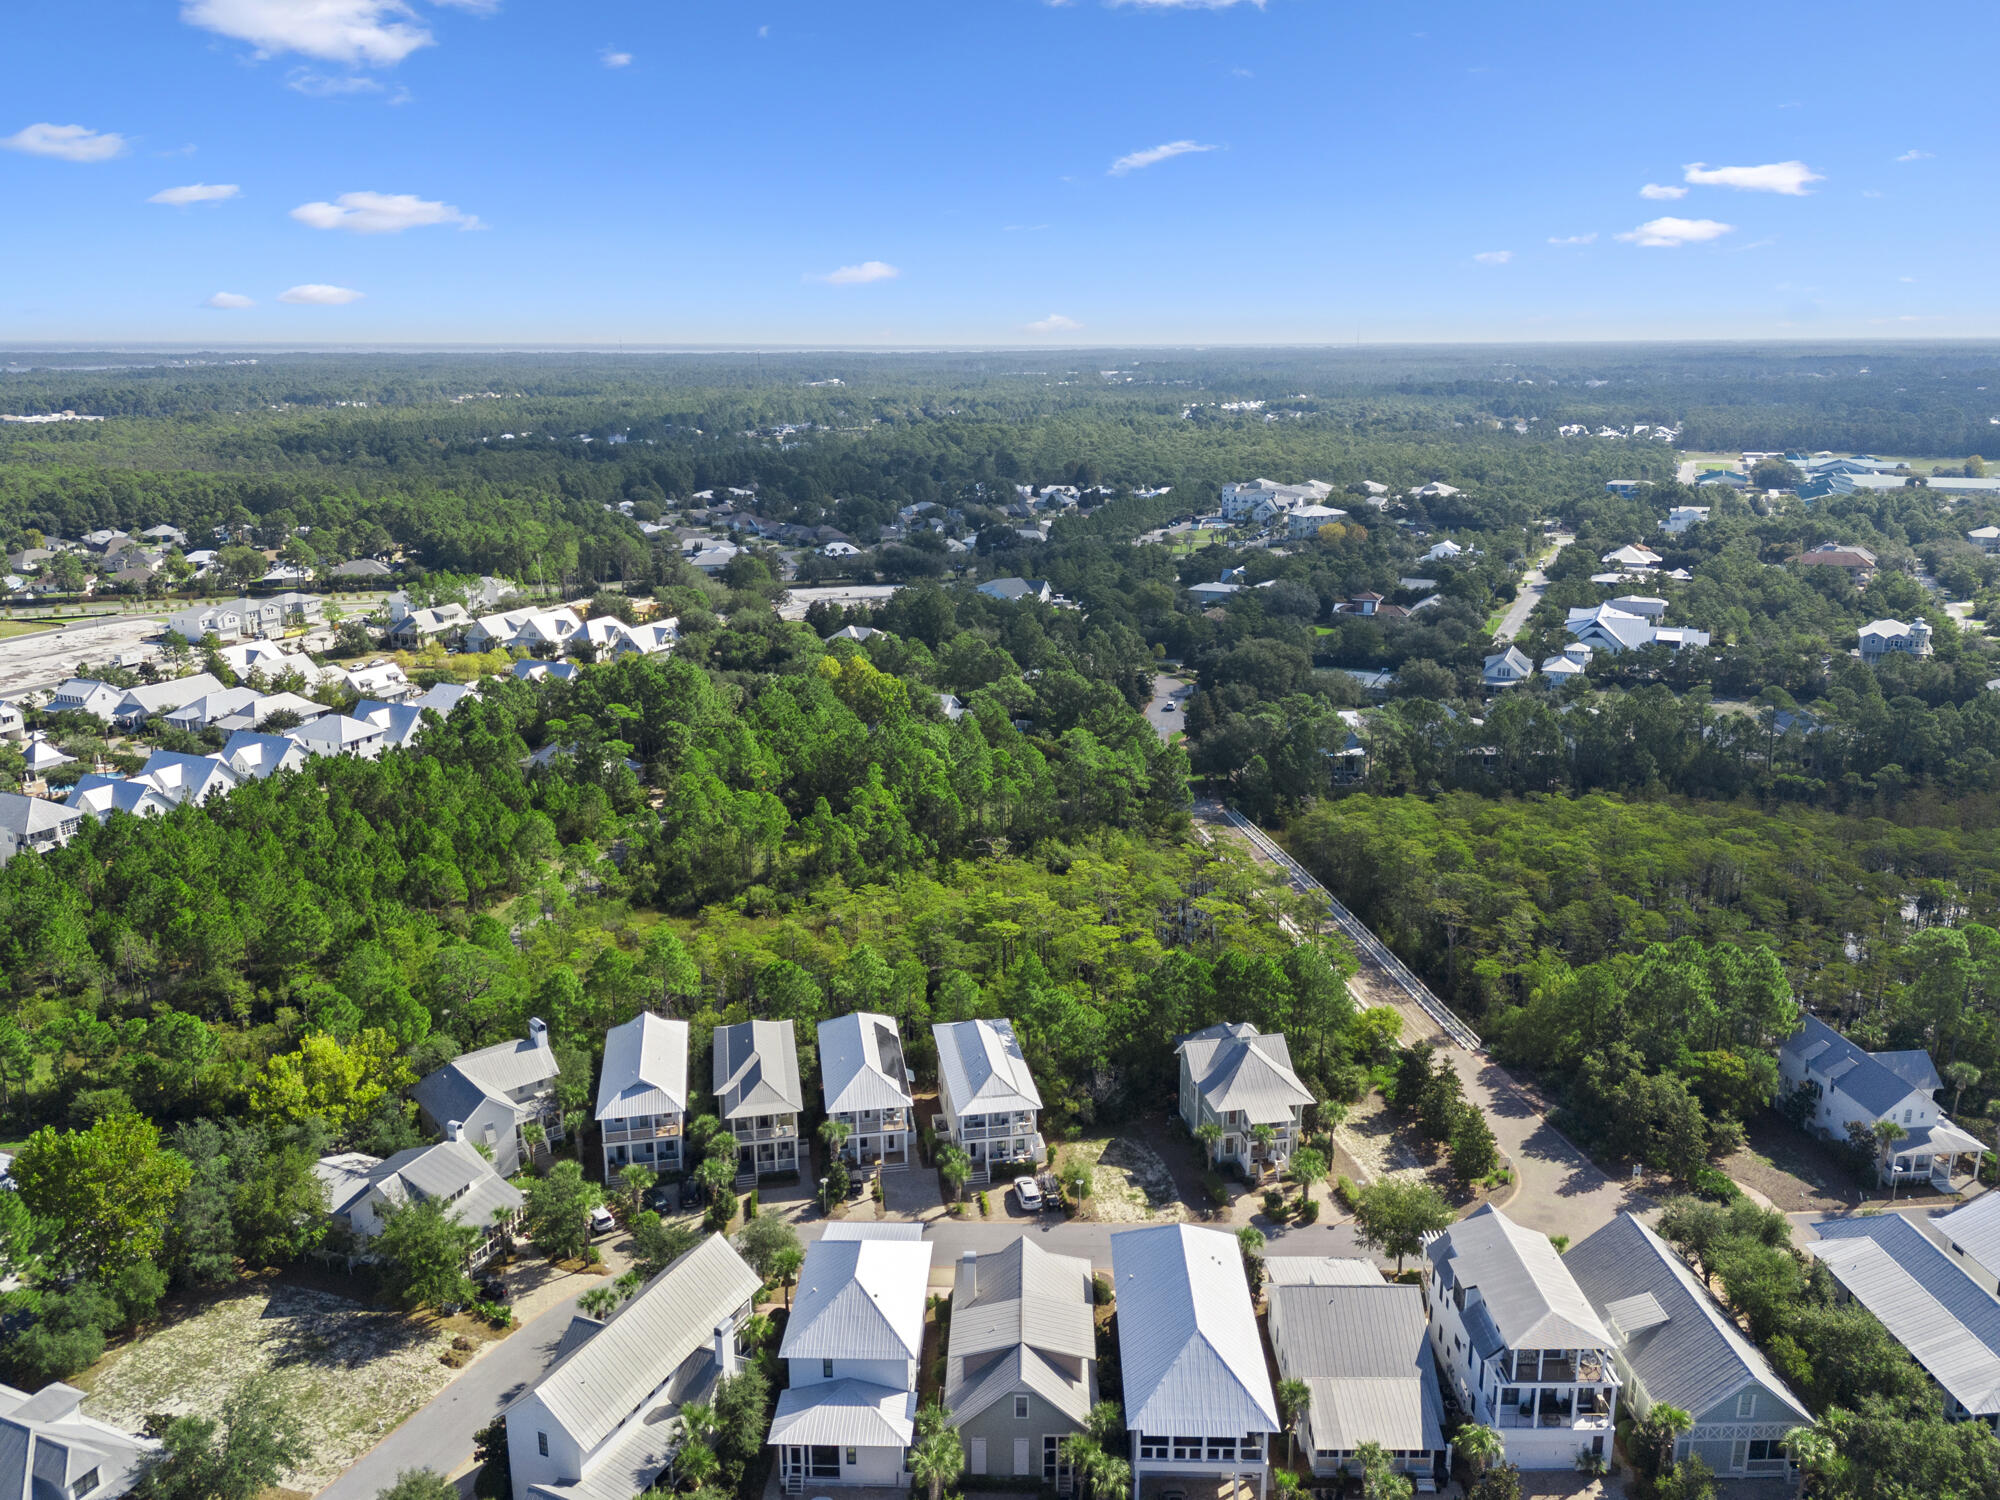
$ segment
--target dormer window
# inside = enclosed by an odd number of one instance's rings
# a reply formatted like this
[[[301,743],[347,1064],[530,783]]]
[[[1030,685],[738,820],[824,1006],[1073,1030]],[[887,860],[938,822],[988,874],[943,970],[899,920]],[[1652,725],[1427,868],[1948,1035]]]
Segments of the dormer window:
[[[69,1491],[72,1500],[81,1500],[100,1486],[100,1468],[93,1467],[71,1485]]]

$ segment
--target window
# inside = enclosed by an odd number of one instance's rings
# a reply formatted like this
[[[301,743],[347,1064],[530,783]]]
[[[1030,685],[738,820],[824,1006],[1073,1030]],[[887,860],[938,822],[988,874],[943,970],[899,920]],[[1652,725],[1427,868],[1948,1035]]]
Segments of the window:
[[[851,1468],[858,1465],[858,1451],[856,1447],[850,1446],[845,1448],[845,1465]]]
[[[1736,1419],[1741,1420],[1751,1419],[1754,1415],[1756,1404],[1756,1393],[1752,1391],[1746,1391],[1739,1394],[1736,1405]]]
[[[93,1467],[70,1486],[70,1494],[73,1500],[80,1500],[100,1486],[100,1468]]]
[[[1905,1109],[1903,1116],[1903,1123],[1907,1125],[1913,1122],[1913,1110]]]
[[[1166,1461],[1169,1455],[1167,1438],[1141,1434],[1140,1439],[1140,1456],[1142,1460]]]
[[[1175,1436],[1172,1441],[1172,1459],[1178,1462],[1200,1462],[1202,1455],[1202,1439],[1197,1436]]]
[[[1057,1435],[1044,1435],[1042,1439],[1042,1473],[1044,1482],[1065,1490],[1071,1486],[1073,1479],[1071,1468],[1061,1457],[1061,1437]]]
[[[548,1437],[546,1432],[538,1432],[536,1437],[539,1456],[548,1456],[550,1451]]]
[[[831,1446],[812,1446],[809,1451],[809,1465],[810,1477],[818,1479],[838,1479],[840,1475],[839,1450]]]
[[[1209,1461],[1234,1461],[1236,1457],[1236,1440],[1232,1437],[1210,1437],[1207,1441],[1207,1457]]]
[[[822,1370],[822,1378],[830,1380],[834,1377],[834,1361],[830,1358],[825,1358],[821,1360]]]
[[[1782,1439],[1759,1439],[1749,1441],[1747,1459],[1750,1464],[1766,1463],[1780,1461],[1786,1458]]]
[[[1013,1397],[1014,1417],[1018,1420],[1027,1419],[1029,1415],[1030,1399],[1027,1395],[1017,1394]]]

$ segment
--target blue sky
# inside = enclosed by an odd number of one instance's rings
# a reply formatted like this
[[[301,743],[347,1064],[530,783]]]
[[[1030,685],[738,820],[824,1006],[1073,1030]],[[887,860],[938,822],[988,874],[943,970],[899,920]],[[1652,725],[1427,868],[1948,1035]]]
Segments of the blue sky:
[[[1359,4],[1351,0],[814,0],[13,0],[0,57],[0,341],[372,342],[987,345],[1529,339],[1998,336],[1996,133],[1974,63],[1996,40],[1991,4],[1736,3]]]

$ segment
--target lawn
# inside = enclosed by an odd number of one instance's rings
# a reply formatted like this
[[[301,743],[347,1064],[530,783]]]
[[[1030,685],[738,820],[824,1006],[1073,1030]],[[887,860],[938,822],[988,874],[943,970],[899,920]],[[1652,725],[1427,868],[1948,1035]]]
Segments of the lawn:
[[[242,1381],[269,1374],[288,1408],[302,1414],[314,1456],[282,1481],[285,1488],[314,1493],[334,1479],[409,1414],[428,1402],[457,1373],[441,1360],[452,1344],[448,1330],[363,1305],[327,1291],[282,1281],[261,1281],[193,1306],[186,1315],[109,1354],[75,1383],[87,1391],[85,1413],[136,1431],[152,1413],[214,1415]]]

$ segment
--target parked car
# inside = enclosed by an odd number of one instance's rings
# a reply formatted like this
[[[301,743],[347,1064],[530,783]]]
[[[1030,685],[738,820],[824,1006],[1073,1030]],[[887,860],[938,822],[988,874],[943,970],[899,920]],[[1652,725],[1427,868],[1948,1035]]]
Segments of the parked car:
[[[490,1303],[505,1303],[510,1299],[505,1281],[497,1275],[485,1274],[475,1278],[474,1285],[478,1298],[482,1301]]]
[[[591,1211],[589,1222],[591,1234],[595,1236],[610,1233],[617,1228],[616,1220],[608,1208],[600,1206]]]
[[[1014,1180],[1013,1184],[1017,1197],[1024,1212],[1038,1213],[1044,1208],[1044,1196],[1036,1180],[1030,1176],[1023,1176]]]
[[[670,1214],[679,1211],[680,1192],[673,1184],[658,1184],[644,1192],[642,1201],[643,1209],[662,1215]]]

